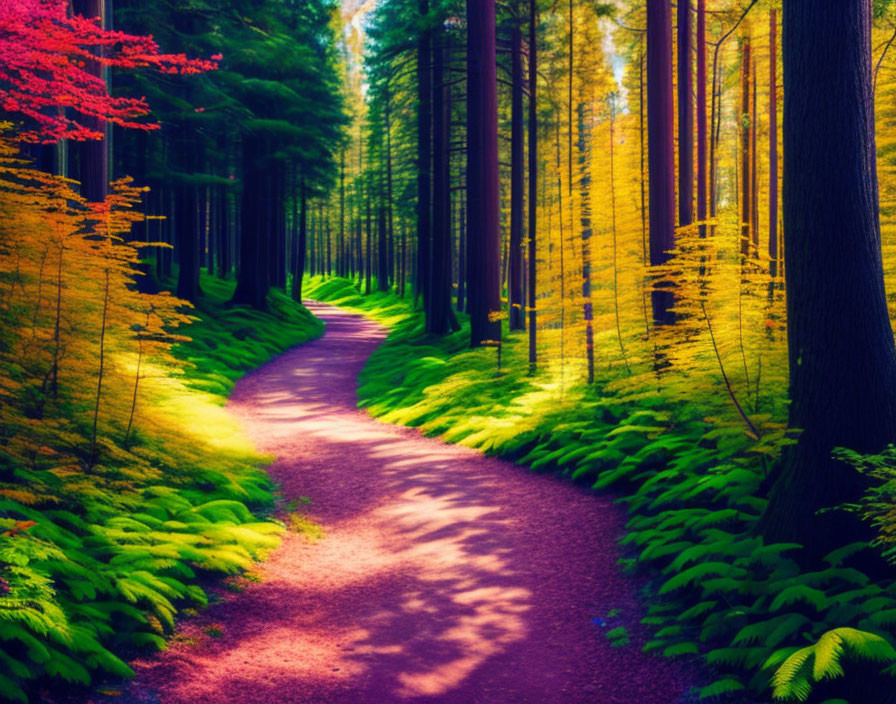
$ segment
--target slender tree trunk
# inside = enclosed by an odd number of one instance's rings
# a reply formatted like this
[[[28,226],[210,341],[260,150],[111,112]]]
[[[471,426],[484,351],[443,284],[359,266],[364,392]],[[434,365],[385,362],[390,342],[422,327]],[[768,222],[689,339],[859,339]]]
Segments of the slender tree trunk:
[[[486,341],[501,343],[500,309],[500,277],[499,196],[497,129],[497,86],[494,0],[467,3],[467,100],[467,259],[468,303],[471,321],[471,347],[479,347]]]
[[[103,202],[108,194],[109,175],[108,142],[109,130],[105,120],[91,116],[84,116],[83,123],[89,130],[106,134],[102,140],[93,140],[75,143],[79,152],[81,195],[89,202]],[[100,26],[106,30],[109,26],[109,19],[106,0],[72,0],[73,11],[88,19],[99,19]],[[88,60],[85,67],[88,72],[108,84],[107,71],[97,60]]]
[[[457,310],[461,312],[466,312],[466,290],[465,277],[467,265],[466,242],[466,206],[462,201],[459,220],[458,269]]]
[[[299,204],[299,211],[297,229],[297,237],[293,259],[293,277],[291,294],[294,301],[301,302],[302,298],[302,285],[306,261],[307,237],[307,196],[304,175],[300,179],[298,198]]]
[[[675,190],[673,132],[672,47],[671,9],[669,0],[647,0],[647,102],[648,136],[649,214],[650,265],[661,266],[669,259],[668,251],[674,247],[675,209]],[[673,306],[674,294],[669,288],[656,286],[652,293],[653,320],[657,324],[668,324],[674,322]]]
[[[610,165],[611,217],[612,243],[613,275],[614,307],[615,321],[618,341],[622,358],[629,373],[631,372],[627,357],[622,334],[619,307],[618,255],[615,176],[615,133],[616,105],[614,100],[611,104],[610,121],[610,143],[609,147]]]
[[[343,278],[346,274],[345,258],[345,149],[343,148],[340,155],[340,211],[339,234],[337,253],[337,275]]]
[[[387,84],[385,100],[385,121],[386,143],[386,199],[388,234],[387,232],[389,253],[388,261],[390,282],[394,283],[395,278],[394,235],[393,190],[392,152],[391,135],[391,96]]]
[[[742,40],[741,71],[741,101],[739,126],[740,130],[740,192],[741,234],[740,239],[741,255],[745,257],[749,255],[752,229],[751,172],[750,163],[752,146],[751,113],[751,45],[749,35],[745,35]]]
[[[110,286],[110,270],[106,267],[105,274],[104,299],[102,313],[98,360],[99,364],[93,421],[89,464],[91,468],[96,464],[97,456],[98,419],[105,366],[105,341],[107,326]]]
[[[578,107],[578,152],[580,200],[580,222],[581,234],[583,318],[585,326],[585,343],[587,367],[587,380],[589,384],[594,382],[594,353],[593,308],[591,293],[591,239],[592,235],[590,190],[591,176],[590,140],[591,136],[591,116],[586,114],[586,106],[584,101],[580,101]]]
[[[510,210],[510,229],[508,263],[508,284],[509,330],[525,330],[525,318],[523,292],[523,257],[522,244],[523,210],[524,142],[523,94],[522,48],[522,29],[520,25],[521,20],[517,12],[512,20],[511,41],[512,84],[511,91],[511,187]]]
[[[369,295],[372,289],[371,285],[372,271],[372,221],[370,184],[368,184],[366,202],[366,246],[365,269],[365,294]]]
[[[445,335],[458,327],[451,305],[452,263],[450,176],[450,89],[445,80],[446,49],[444,44],[445,32],[440,32],[433,53],[433,67],[432,78],[433,88],[432,123],[433,149],[432,174],[432,223],[431,254],[428,290],[430,297],[426,310],[426,327],[428,332],[438,335]]]
[[[751,180],[750,184],[751,196],[751,225],[752,253],[755,258],[759,258],[759,232],[758,173],[758,144],[757,140],[758,132],[757,89],[757,79],[756,62],[754,57],[752,69],[752,91],[750,124],[751,132],[751,153],[750,162]]]
[[[536,247],[537,223],[538,150],[537,139],[538,122],[537,115],[537,41],[538,13],[537,0],[529,0],[529,48],[528,83],[529,94],[528,115],[528,290],[529,336],[529,363],[530,373],[535,371],[537,364],[537,331],[536,327],[537,317],[536,307],[537,289],[537,251]]]
[[[648,181],[646,169],[646,136],[647,130],[646,126],[645,113],[646,104],[645,95],[646,84],[645,80],[646,66],[646,57],[643,47],[643,39],[639,59],[640,68],[639,83],[639,126],[640,156],[639,160],[640,174],[639,182],[640,188],[640,211],[642,242],[642,260],[645,265],[649,263],[648,246],[647,203],[647,185]]]
[[[706,70],[706,0],[698,0],[697,15],[697,34],[696,39],[697,73],[696,101],[697,105],[697,220],[703,224],[707,218],[707,121],[706,88],[707,81]],[[706,236],[706,226],[701,224],[699,230],[701,238]]]
[[[678,0],[677,12],[678,60],[678,82],[679,176],[678,180],[679,202],[679,226],[684,227],[693,223],[693,192],[694,170],[693,166],[694,134],[694,117],[692,88],[693,80],[692,61],[691,0]]]
[[[775,279],[778,275],[778,238],[777,234],[778,216],[778,147],[777,124],[777,11],[772,9],[770,13],[770,59],[769,82],[769,236],[768,249],[770,264],[770,276]]]
[[[417,283],[416,292],[422,296],[426,319],[430,320],[430,288],[432,207],[431,203],[432,193],[432,43],[431,30],[427,27],[422,27],[418,42],[417,77],[418,108],[417,138]],[[420,15],[425,16],[429,9],[429,0],[419,0]]]
[[[896,349],[888,313],[882,266],[871,63],[871,3],[828,0],[801,2],[786,0],[783,7],[783,61],[785,86],[783,124],[784,153],[783,190],[790,387],[790,426],[801,429],[797,444],[787,449],[760,526],[769,542],[799,542],[816,559],[839,545],[869,538],[870,526],[851,513],[840,510],[818,514],[819,509],[856,501],[869,483],[866,477],[830,457],[833,448],[844,447],[862,453],[877,453],[896,440]]]
[[[718,173],[717,156],[721,124],[721,107],[722,94],[721,67],[718,61],[718,50],[714,54],[711,100],[710,131],[709,180],[709,216],[711,220],[717,216],[718,194]],[[710,230],[710,234],[714,234],[714,225]]]

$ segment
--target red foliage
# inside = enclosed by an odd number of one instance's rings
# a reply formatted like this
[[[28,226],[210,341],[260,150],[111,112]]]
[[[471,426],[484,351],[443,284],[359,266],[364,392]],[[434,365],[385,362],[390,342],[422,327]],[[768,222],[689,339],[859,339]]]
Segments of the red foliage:
[[[85,124],[84,116],[108,121],[127,128],[156,129],[158,124],[138,120],[150,113],[146,100],[110,96],[104,81],[96,75],[100,66],[130,69],[148,67],[171,74],[195,74],[216,68],[220,55],[208,60],[189,59],[184,54],[161,54],[151,36],[137,36],[102,29],[96,20],[67,15],[67,0],[3,0],[0,4],[0,108],[7,113],[23,115],[35,122],[19,134],[24,141],[50,143],[63,139],[83,140],[100,139],[103,135]]]

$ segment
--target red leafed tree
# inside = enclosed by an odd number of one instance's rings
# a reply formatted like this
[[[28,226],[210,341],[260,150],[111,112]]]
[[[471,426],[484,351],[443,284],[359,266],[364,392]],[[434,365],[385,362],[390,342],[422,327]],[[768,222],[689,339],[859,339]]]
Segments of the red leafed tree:
[[[18,136],[24,141],[52,143],[62,139],[82,140],[102,139],[104,135],[89,127],[90,117],[131,128],[154,129],[158,126],[142,119],[150,112],[145,100],[110,96],[104,81],[95,74],[97,65],[126,69],[150,67],[166,73],[191,74],[214,69],[219,56],[209,61],[190,59],[182,54],[161,54],[151,36],[135,36],[103,29],[96,20],[67,13],[68,0],[4,0],[0,5],[0,109],[11,118],[25,119]]]

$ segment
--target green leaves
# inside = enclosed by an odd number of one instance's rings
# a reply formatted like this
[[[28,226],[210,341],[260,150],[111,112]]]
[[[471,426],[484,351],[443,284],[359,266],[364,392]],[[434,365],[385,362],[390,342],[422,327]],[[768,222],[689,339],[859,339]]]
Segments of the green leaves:
[[[775,699],[795,699],[799,701],[806,701],[811,693],[813,684],[824,679],[833,679],[844,675],[843,660],[848,656],[854,659],[883,663],[896,661],[896,652],[890,643],[881,636],[851,628],[838,628],[825,632],[814,644],[791,653],[776,670],[772,679]]]

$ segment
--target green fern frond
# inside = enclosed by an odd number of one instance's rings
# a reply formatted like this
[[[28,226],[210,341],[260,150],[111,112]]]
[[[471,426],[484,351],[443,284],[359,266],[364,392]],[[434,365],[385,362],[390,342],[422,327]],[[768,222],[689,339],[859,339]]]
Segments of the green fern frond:
[[[832,679],[845,675],[842,660],[846,654],[855,659],[882,663],[896,661],[896,652],[890,643],[879,635],[851,628],[838,628],[826,632],[813,644],[791,654],[778,668],[772,678],[775,699],[795,698],[799,701],[806,701],[811,693],[812,683],[828,679]]]

